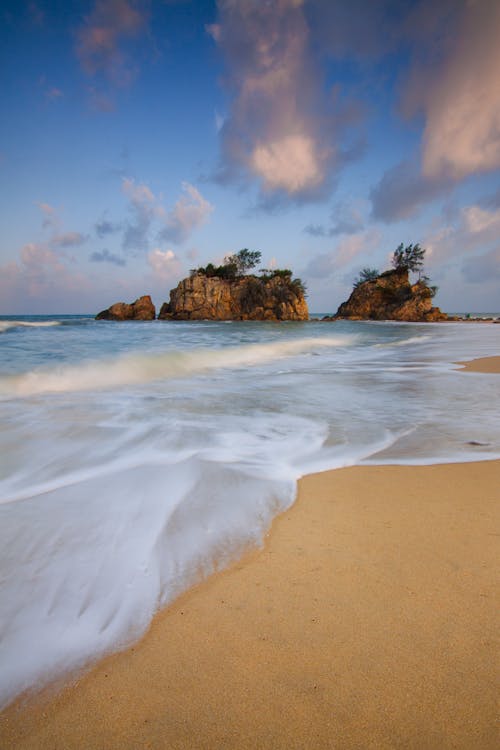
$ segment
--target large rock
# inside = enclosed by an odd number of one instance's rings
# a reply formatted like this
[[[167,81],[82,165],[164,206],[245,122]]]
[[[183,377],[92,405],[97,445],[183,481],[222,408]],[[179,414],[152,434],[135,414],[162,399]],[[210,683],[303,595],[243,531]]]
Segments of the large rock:
[[[447,316],[436,307],[432,307],[432,291],[425,283],[420,281],[412,285],[409,281],[409,275],[407,269],[395,269],[381,274],[376,279],[364,282],[355,287],[348,300],[340,305],[334,318],[338,318],[358,320],[394,320],[414,322],[447,320]]]
[[[253,276],[248,276],[231,280],[215,276],[209,277],[203,274],[196,273],[180,282],[176,288],[170,292],[170,301],[162,305],[158,319],[189,320],[307,320],[309,316],[308,309],[300,283],[294,282],[290,277],[276,276],[266,280]]]
[[[140,297],[131,304],[121,302],[115,303],[107,309],[100,312],[96,315],[96,320],[111,320],[115,321],[136,320],[154,320],[156,315],[155,308],[149,295]]]

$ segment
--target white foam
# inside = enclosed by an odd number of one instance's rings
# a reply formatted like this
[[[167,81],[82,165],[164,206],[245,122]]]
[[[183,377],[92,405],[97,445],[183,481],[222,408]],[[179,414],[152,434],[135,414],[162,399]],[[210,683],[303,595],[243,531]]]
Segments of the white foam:
[[[12,328],[26,327],[31,328],[47,327],[51,327],[61,325],[61,321],[41,321],[33,322],[29,321],[11,320],[0,320],[0,333],[5,332]]]
[[[349,345],[353,338],[322,338],[296,339],[215,349],[201,349],[150,354],[139,353],[124,355],[111,359],[82,363],[76,366],[60,366],[54,369],[40,369],[18,375],[0,377],[0,394],[7,396],[27,396],[47,392],[67,392],[102,389],[145,383],[160,379],[186,376],[217,368],[243,367],[313,352],[319,349]]]

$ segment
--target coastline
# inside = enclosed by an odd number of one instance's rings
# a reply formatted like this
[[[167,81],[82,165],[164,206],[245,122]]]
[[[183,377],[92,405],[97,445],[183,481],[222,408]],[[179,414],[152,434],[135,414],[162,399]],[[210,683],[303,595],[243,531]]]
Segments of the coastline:
[[[456,362],[460,365],[463,372],[477,372],[491,374],[495,374],[500,373],[500,355],[498,356],[492,356],[479,358],[465,362]]]
[[[426,466],[361,466],[311,475],[300,480],[297,503],[275,521],[263,547],[189,591],[156,616],[145,638],[129,650],[106,658],[57,695],[12,705],[0,717],[1,748],[137,748],[227,748],[496,747],[494,673],[494,574],[496,538],[494,528],[500,467],[499,460],[476,463]],[[484,365],[480,359],[472,361],[477,372]]]

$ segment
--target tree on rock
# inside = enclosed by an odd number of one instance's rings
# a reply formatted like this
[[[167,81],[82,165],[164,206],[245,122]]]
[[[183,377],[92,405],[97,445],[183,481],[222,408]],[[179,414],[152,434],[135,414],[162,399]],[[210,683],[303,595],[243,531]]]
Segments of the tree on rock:
[[[356,288],[366,281],[374,281],[379,277],[380,273],[377,269],[372,269],[368,267],[364,267],[360,272],[354,281],[354,287]]]
[[[404,247],[402,242],[393,253],[392,264],[395,269],[399,271],[408,271],[419,272],[423,267],[425,253],[425,249],[421,248],[419,244],[411,244],[405,247]]]
[[[245,248],[241,250],[238,253],[225,257],[225,265],[234,266],[236,267],[236,274],[240,276],[244,275],[260,263],[262,255],[260,251],[251,251]]]

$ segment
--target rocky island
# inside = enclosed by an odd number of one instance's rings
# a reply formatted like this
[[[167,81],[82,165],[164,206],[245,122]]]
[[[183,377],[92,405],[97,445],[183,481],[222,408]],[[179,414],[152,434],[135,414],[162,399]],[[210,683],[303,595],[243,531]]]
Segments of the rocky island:
[[[154,320],[156,316],[156,312],[155,307],[149,295],[144,295],[130,304],[122,302],[115,303],[105,310],[98,313],[95,317],[96,320],[110,320],[114,321],[135,320]]]
[[[355,281],[353,290],[348,300],[342,303],[334,316],[324,318],[328,320],[348,319],[353,320],[392,320],[412,322],[431,322],[447,320],[447,315],[441,312],[439,308],[432,305],[432,300],[438,288],[429,285],[429,278],[422,273],[425,250],[418,245],[399,246],[393,255],[393,268],[382,273],[370,268],[363,269]],[[418,272],[418,279],[413,285],[410,281],[410,272]]]
[[[309,320],[305,286],[301,280],[293,277],[291,269],[261,270],[258,275],[249,273],[261,260],[261,252],[244,249],[226,258],[221,266],[211,264],[192,270],[190,276],[182,280],[175,289],[171,290],[169,302],[162,305],[158,316],[159,320],[243,320],[292,321]],[[156,314],[150,296],[142,297],[131,304],[116,303],[96,316],[98,320],[153,320]]]

